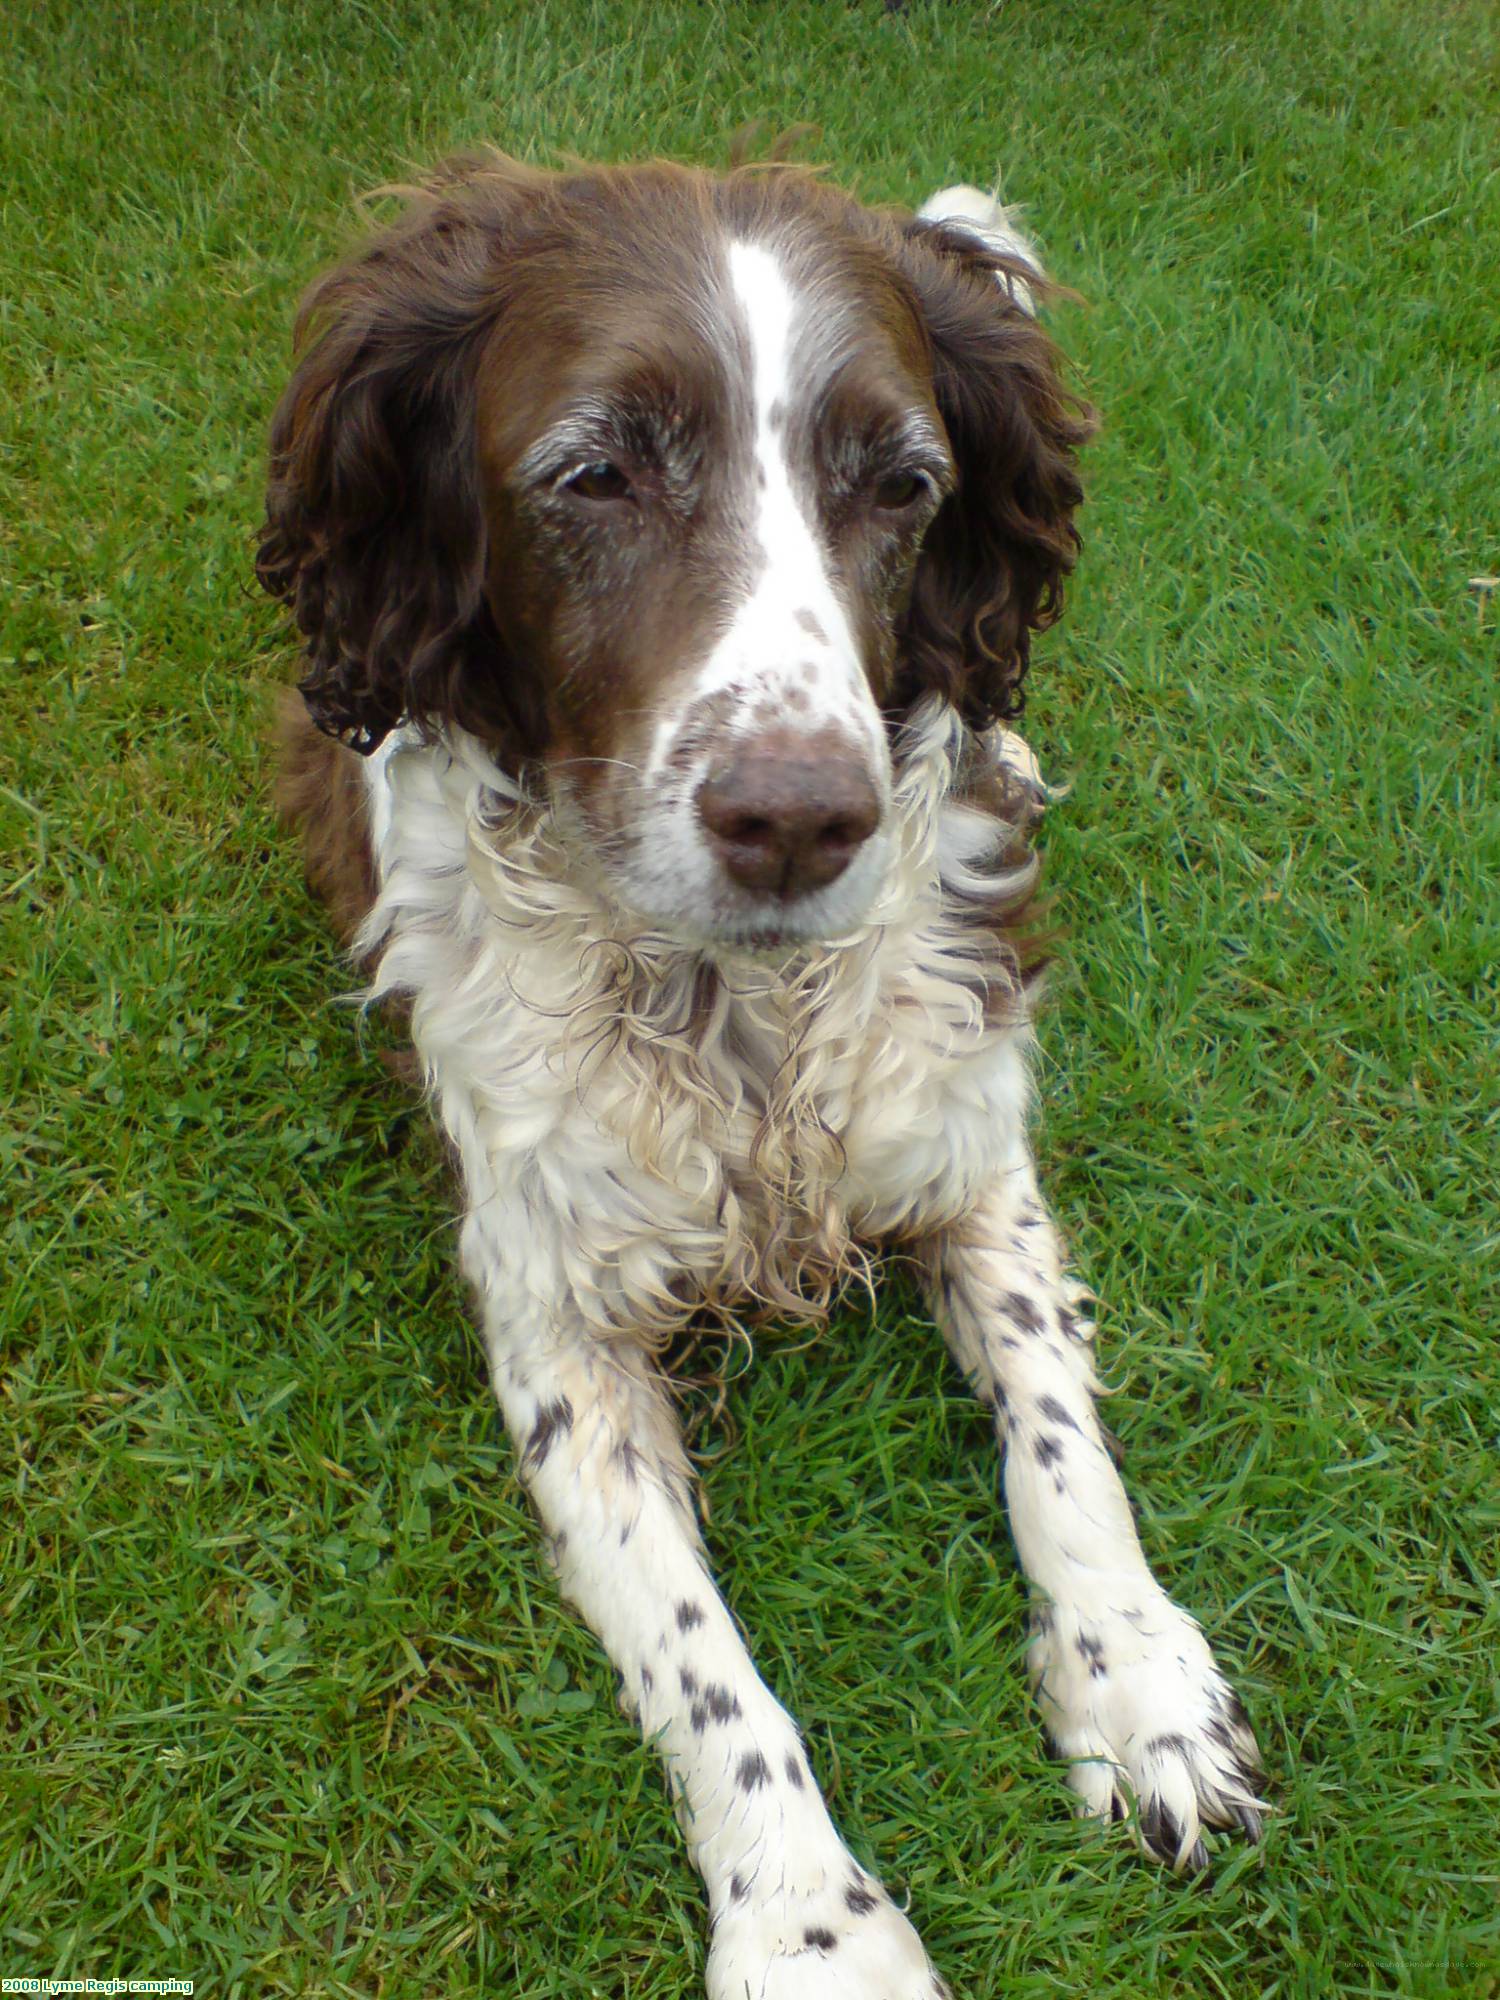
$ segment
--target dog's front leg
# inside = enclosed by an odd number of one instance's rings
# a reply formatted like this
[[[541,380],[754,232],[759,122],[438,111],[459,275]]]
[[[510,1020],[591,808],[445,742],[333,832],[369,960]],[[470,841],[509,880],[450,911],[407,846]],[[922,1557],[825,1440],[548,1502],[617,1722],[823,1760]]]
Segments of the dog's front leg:
[[[1004,1482],[1012,1529],[1023,1569],[1038,1592],[1029,1665],[1050,1738],[1071,1767],[1068,1778],[1087,1812],[1124,1817],[1133,1801],[1143,1843],[1179,1869],[1205,1865],[1201,1827],[1241,1828],[1252,1840],[1260,1835],[1254,1779],[1261,1763],[1242,1705],[1219,1672],[1196,1623],[1170,1600],[1149,1572],[1108,1442],[1095,1416],[1090,1324],[1079,1309],[1087,1294],[1065,1275],[1059,1237],[1039,1198],[1031,1162],[1023,1156],[966,1217],[927,1242],[926,1257],[934,1314],[976,1393],[992,1409],[1004,1459]]]
[[[562,1589],[598,1635],[621,1677],[623,1697],[663,1756],[681,1823],[708,1893],[714,1928],[706,1982],[711,2000],[927,2000],[942,1990],[913,1931],[876,1882],[854,1863],[835,1831],[793,1722],[763,1684],[708,1572],[693,1509],[690,1473],[671,1405],[640,1346],[584,1330],[562,1303],[549,1311],[489,1270],[482,1285],[494,1384],[520,1456],[520,1471],[548,1535]]]

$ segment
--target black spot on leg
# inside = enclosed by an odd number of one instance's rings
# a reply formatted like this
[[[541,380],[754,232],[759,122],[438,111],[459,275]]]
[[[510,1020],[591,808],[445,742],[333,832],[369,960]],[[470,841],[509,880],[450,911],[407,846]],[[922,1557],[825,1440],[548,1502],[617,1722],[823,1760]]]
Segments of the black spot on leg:
[[[830,1953],[836,1949],[838,1941],[836,1935],[825,1927],[811,1927],[804,1932],[804,1939],[807,1947],[823,1953]]]
[[[745,1754],[739,1762],[736,1775],[740,1788],[748,1794],[770,1783],[771,1775],[769,1767],[763,1755],[756,1750]]]
[[[737,1873],[733,1873],[730,1878],[729,1891],[731,1900],[736,1902],[744,1900],[748,1893],[748,1885]]]
[[[1077,1641],[1077,1649],[1080,1657],[1087,1664],[1091,1678],[1101,1678],[1105,1676],[1107,1669],[1104,1647],[1097,1637],[1089,1633],[1081,1633]]]
[[[565,1397],[540,1405],[531,1433],[524,1448],[522,1459],[522,1472],[534,1471],[544,1462],[557,1436],[566,1434],[571,1431],[574,1419],[573,1407]]]
[[[1076,1421],[1066,1408],[1056,1397],[1047,1394],[1038,1398],[1037,1407],[1041,1414],[1065,1429],[1076,1430],[1080,1428]]]
[[[785,1770],[788,1781],[795,1789],[803,1789],[805,1781],[801,1762],[795,1753],[788,1753],[785,1762]]]
[[[640,1681],[643,1692],[650,1694],[654,1686],[654,1677],[649,1667],[643,1665],[640,1670]]]
[[[716,1723],[723,1724],[741,1717],[742,1711],[739,1700],[728,1687],[720,1683],[710,1682],[704,1690],[704,1700],[708,1713]]]
[[[1044,1331],[1044,1322],[1033,1300],[1020,1292],[1011,1291],[1001,1295],[999,1304],[1006,1317],[1025,1332],[1036,1334]]]
[[[1049,1467],[1060,1461],[1063,1455],[1063,1449],[1060,1441],[1049,1436],[1041,1436],[1035,1440],[1033,1448],[1036,1460],[1042,1467]]]
[[[853,1883],[846,1889],[844,1899],[847,1908],[855,1915],[866,1915],[876,1908],[878,1899],[871,1891],[859,1883]]]
[[[679,1683],[684,1696],[695,1699],[699,1692],[699,1684],[696,1676],[691,1668],[681,1668],[679,1672]]]
[[[700,1606],[688,1599],[679,1602],[676,1608],[676,1621],[679,1631],[685,1633],[704,1624],[704,1614]]]
[[[1146,1746],[1147,1752],[1158,1756],[1175,1755],[1186,1761],[1191,1759],[1191,1747],[1185,1737],[1176,1733],[1165,1733],[1149,1740]]]
[[[707,1711],[701,1703],[695,1703],[691,1709],[689,1719],[691,1729],[695,1735],[702,1735],[705,1731],[707,1724]]]
[[[794,613],[796,623],[811,636],[821,641],[826,641],[827,635],[824,627],[814,612],[804,606]]]

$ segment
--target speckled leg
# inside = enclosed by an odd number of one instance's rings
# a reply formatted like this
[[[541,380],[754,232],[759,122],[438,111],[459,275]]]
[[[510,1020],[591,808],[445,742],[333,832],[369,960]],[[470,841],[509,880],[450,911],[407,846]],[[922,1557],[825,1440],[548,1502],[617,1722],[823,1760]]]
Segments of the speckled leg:
[[[763,1684],[708,1572],[692,1507],[689,1473],[670,1403],[640,1352],[499,1312],[491,1297],[489,1328],[495,1388],[521,1455],[521,1474],[545,1526],[562,1588],[600,1638],[621,1676],[622,1696],[664,1758],[684,1833],[707,1888],[714,1927],[706,1986],[714,2000],[929,2000],[941,1990],[916,1934],[879,1885],[853,1862],[831,1822],[794,1723]]]
[[[1260,1829],[1254,1782],[1261,1763],[1243,1708],[1215,1665],[1197,1624],[1167,1598],[1147,1567],[1106,1434],[1097,1421],[1085,1291],[1065,1274],[1060,1244],[1029,1167],[1008,1173],[971,1215],[928,1245],[933,1308],[950,1346],[979,1397],[994,1413],[1013,1535],[1024,1571],[1038,1593],[1029,1663],[1048,1734],[1070,1766],[1069,1779],[1086,1813],[1124,1818],[1133,1804],[1143,1844],[1178,1869],[1205,1866],[1202,1827],[1240,1828],[1254,1840]]]

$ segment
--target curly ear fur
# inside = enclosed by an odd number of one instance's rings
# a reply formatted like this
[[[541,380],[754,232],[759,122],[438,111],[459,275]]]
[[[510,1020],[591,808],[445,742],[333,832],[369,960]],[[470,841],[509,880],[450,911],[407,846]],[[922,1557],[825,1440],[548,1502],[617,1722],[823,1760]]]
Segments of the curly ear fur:
[[[918,220],[906,229],[903,261],[931,341],[936,399],[958,464],[958,486],[939,512],[926,538],[901,631],[902,670],[895,697],[903,706],[925,691],[939,691],[977,729],[1022,713],[1031,634],[1052,624],[1061,613],[1064,580],[1081,546],[1072,516],[1083,495],[1073,456],[1095,429],[1094,412],[1063,388],[1056,346],[1001,280],[1045,291],[1032,267],[960,229]]]
[[[406,215],[310,288],[299,314],[296,339],[302,356],[273,419],[266,515],[255,571],[264,588],[291,607],[308,646],[300,689],[317,727],[367,754],[401,719],[447,714],[492,737],[524,731],[524,689],[513,672],[485,599],[487,537],[475,450],[474,403],[477,359],[498,314],[501,262],[508,225],[533,176],[511,162],[447,163],[411,200]]]

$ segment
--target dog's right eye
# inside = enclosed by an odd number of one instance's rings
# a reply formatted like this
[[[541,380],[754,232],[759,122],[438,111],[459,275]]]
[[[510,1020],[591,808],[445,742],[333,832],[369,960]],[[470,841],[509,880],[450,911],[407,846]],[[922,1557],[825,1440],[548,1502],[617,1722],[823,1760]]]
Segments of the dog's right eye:
[[[930,477],[921,469],[893,472],[882,479],[873,487],[872,498],[877,508],[885,512],[904,512],[932,491],[933,483]]]
[[[583,466],[562,482],[564,490],[586,500],[595,501],[614,501],[627,500],[633,498],[633,488],[630,480],[620,467],[610,462],[600,461]]]

